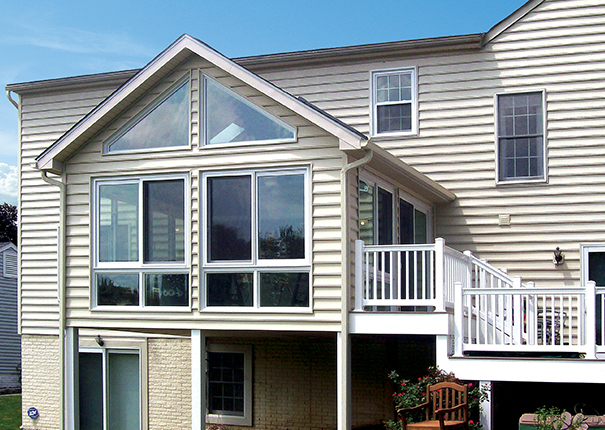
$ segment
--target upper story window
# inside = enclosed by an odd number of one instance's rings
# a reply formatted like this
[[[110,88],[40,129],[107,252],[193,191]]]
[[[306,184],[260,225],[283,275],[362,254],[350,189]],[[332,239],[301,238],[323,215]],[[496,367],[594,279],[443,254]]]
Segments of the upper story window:
[[[406,69],[404,70],[380,71],[372,73],[372,132],[373,136],[384,135],[411,134],[416,133],[417,114],[416,109],[416,69]]]
[[[499,182],[545,180],[545,133],[544,92],[529,92],[516,94],[503,94],[497,95],[497,130],[498,178]]]
[[[207,174],[203,177],[206,194],[205,252],[204,265],[207,307],[286,308],[310,306],[310,245],[307,170],[291,170],[242,172],[226,174]]]
[[[115,135],[104,144],[104,153],[136,151],[152,149],[189,146],[189,79],[178,82],[139,114],[130,121]]]
[[[189,306],[189,276],[188,235],[186,186],[187,178],[182,175],[165,177],[133,178],[114,180],[96,180],[94,186],[94,254],[93,283],[94,287],[93,306]]]
[[[296,133],[294,128],[286,124],[278,118],[268,113],[219,83],[206,77],[204,80],[205,84],[205,121],[206,129],[205,144],[222,144],[240,142],[268,142],[295,141]]]

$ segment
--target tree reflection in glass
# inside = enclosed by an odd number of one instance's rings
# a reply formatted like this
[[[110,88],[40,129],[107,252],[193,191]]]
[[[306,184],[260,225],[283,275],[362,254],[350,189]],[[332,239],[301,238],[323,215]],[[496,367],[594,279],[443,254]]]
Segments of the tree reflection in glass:
[[[289,175],[259,176],[258,181],[258,191],[259,219],[258,223],[259,253],[259,259],[301,259],[305,257],[304,236],[304,175],[300,174]]]

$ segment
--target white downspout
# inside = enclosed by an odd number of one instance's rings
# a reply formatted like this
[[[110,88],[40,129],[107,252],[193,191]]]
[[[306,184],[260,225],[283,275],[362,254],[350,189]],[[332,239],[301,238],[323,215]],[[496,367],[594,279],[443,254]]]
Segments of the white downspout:
[[[343,292],[342,297],[341,311],[342,317],[342,328],[337,338],[337,428],[340,430],[347,430],[351,428],[351,411],[348,403],[351,397],[350,354],[349,323],[349,308],[350,296],[348,250],[349,219],[348,208],[348,187],[347,172],[352,169],[356,168],[369,162],[373,156],[373,151],[370,149],[366,149],[366,155],[360,159],[345,165],[340,171],[341,191],[341,214],[342,220],[341,247],[342,263],[343,261],[341,287]]]
[[[65,217],[65,197],[66,187],[65,183],[48,177],[47,171],[42,171],[41,176],[42,180],[51,185],[59,187],[60,197],[60,218],[57,237],[58,241],[57,259],[58,261],[58,291],[59,313],[60,371],[60,428],[65,430],[65,416],[66,406],[65,402],[66,394],[65,367],[65,341],[66,321],[65,317],[66,309],[65,289],[66,285],[65,278],[65,226],[66,222]]]

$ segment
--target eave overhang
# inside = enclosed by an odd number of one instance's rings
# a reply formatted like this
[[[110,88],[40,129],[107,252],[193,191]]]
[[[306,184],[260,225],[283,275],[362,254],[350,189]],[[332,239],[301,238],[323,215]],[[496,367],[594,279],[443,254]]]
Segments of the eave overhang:
[[[435,204],[443,204],[451,202],[457,198],[454,193],[417,170],[378,145],[369,140],[361,150],[344,150],[354,158],[361,159],[370,149],[373,153],[372,159],[369,161],[368,166],[402,185]]]
[[[36,159],[38,169],[58,174],[63,171],[63,162],[87,141],[98,133],[122,111],[155,84],[193,54],[197,55],[251,87],[271,98],[277,103],[289,109],[337,138],[341,149],[359,149],[367,142],[367,137],[304,101],[296,98],[229,59],[202,42],[185,34],[171,45],[125,83],[62,136]]]

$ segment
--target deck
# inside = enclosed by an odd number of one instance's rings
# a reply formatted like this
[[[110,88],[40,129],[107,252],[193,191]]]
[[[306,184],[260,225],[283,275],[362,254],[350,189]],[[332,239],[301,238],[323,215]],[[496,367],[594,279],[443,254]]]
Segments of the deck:
[[[418,334],[431,334],[450,338],[447,355],[452,358],[475,357],[536,357],[577,358],[594,360],[605,354],[605,329],[602,314],[605,302],[605,288],[597,288],[594,282],[571,288],[538,288],[531,282],[524,283],[520,277],[512,277],[469,252],[460,252],[446,246],[442,239],[436,239],[435,244],[405,245],[366,245],[361,241],[356,241],[355,286],[355,309],[350,313],[351,333]]]

